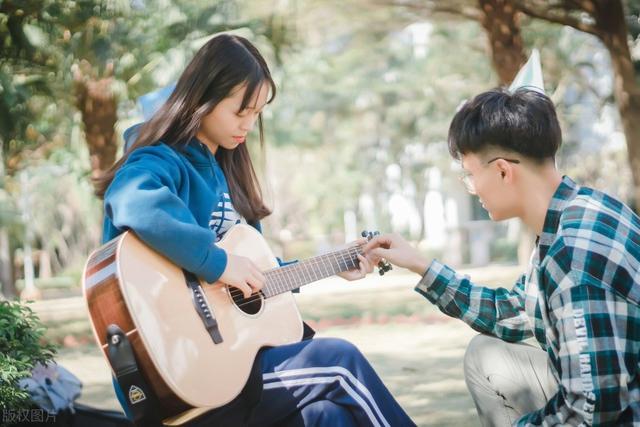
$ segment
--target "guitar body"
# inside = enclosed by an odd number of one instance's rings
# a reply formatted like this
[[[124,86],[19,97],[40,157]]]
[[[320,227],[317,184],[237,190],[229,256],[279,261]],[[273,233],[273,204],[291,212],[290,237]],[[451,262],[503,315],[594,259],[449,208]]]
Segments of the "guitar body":
[[[210,284],[201,282],[208,304],[217,320],[222,342],[215,344],[195,309],[191,290],[187,285],[182,270],[144,244],[131,232],[127,232],[93,252],[86,265],[83,277],[83,288],[96,340],[107,357],[106,329],[109,324],[116,324],[126,333],[131,343],[139,366],[145,378],[158,397],[164,412],[163,417],[175,417],[185,413],[187,419],[228,403],[240,393],[248,378],[257,353],[263,346],[276,346],[300,341],[303,333],[302,321],[291,292],[286,292],[245,306],[232,298],[230,292],[239,292],[220,283]],[[248,225],[235,225],[217,245],[229,253],[248,257],[263,271],[278,267],[277,261],[261,234]]]

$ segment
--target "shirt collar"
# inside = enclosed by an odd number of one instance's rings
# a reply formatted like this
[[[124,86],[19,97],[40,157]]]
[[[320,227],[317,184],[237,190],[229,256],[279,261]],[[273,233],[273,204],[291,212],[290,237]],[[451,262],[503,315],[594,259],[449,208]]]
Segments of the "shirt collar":
[[[562,180],[551,199],[549,207],[546,214],[542,232],[539,238],[540,261],[544,258],[548,249],[554,241],[558,232],[559,223],[562,213],[571,200],[575,198],[579,190],[579,186],[569,177],[563,176]]]

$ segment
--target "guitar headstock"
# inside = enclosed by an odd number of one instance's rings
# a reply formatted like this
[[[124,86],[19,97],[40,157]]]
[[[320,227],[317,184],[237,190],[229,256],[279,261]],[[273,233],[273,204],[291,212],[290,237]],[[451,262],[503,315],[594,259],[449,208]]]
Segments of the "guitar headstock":
[[[379,270],[379,274],[382,276],[393,268],[391,264],[385,259],[381,259],[377,265]],[[380,235],[379,231],[371,231],[363,230],[360,235],[365,238],[369,241],[372,240],[375,236]]]

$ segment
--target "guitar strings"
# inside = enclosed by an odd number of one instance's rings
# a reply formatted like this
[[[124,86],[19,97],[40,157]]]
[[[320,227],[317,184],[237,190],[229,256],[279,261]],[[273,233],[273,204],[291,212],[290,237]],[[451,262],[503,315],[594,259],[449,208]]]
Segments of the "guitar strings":
[[[244,294],[241,290],[235,287],[227,285],[232,299]],[[351,247],[346,251],[351,258],[349,259],[353,260],[353,256],[362,253],[360,250],[361,245],[357,246]],[[242,304],[248,304],[256,301],[256,300],[262,298],[257,293],[253,293],[250,297],[244,298],[242,299],[246,301]],[[277,267],[273,269],[265,271],[265,273],[272,273],[277,274],[287,267]],[[318,258],[331,255],[335,256],[345,250],[340,251],[336,251],[321,255]],[[319,262],[317,260],[311,262],[312,266],[314,263],[319,266]],[[263,295],[262,290],[258,292]]]
[[[313,259],[302,261],[301,263],[289,265],[281,267],[278,267],[263,271],[263,274],[268,275],[279,275],[286,278],[284,275],[286,271],[293,270],[300,267],[303,263],[305,263],[312,267],[321,265],[320,261],[315,258],[311,258]],[[335,257],[344,255],[341,252],[346,252],[349,257],[349,260],[353,262],[354,256],[362,253],[359,247],[352,247],[347,250],[341,251],[337,251],[321,255],[316,258],[319,258],[333,256]],[[346,264],[346,261],[343,256],[343,260]],[[238,290],[239,294],[243,292]],[[238,289],[234,287],[234,289]]]
[[[277,275],[279,274],[283,277],[287,277],[282,275],[284,275],[286,270],[292,270],[299,267],[301,264],[288,266],[278,267],[262,272],[267,275]],[[355,255],[361,254],[360,247],[352,247],[345,251],[350,256],[349,260],[353,262]],[[321,265],[318,259],[313,258],[302,263],[306,263],[305,262],[311,266],[317,266]],[[337,255],[342,256],[341,252],[345,252],[344,251],[337,251],[321,255],[316,258],[332,256],[337,257]],[[234,287],[232,287],[234,290],[236,295],[242,294],[242,291]],[[346,260],[342,259],[346,264]]]
[[[265,294],[261,290],[246,298],[242,298],[242,301],[236,304],[239,307],[251,304],[265,297]],[[243,292],[239,289],[230,285],[226,285],[230,295],[235,302],[236,297],[243,295]],[[347,248],[346,252],[351,258],[352,261],[354,256],[362,253],[360,249],[362,245]],[[272,273],[277,274],[280,272],[285,273],[281,270],[288,266],[283,267],[277,267],[273,269],[265,271],[264,273]],[[345,250],[332,252],[318,256],[317,258],[333,255],[335,257]],[[319,260],[311,261],[311,264],[320,265]]]

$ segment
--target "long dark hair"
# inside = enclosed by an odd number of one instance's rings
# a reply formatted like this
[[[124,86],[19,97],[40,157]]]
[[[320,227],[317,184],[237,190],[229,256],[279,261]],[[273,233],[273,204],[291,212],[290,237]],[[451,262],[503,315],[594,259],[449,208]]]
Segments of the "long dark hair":
[[[258,51],[247,39],[235,35],[223,34],[211,39],[197,52],[177,82],[174,90],[168,99],[149,121],[142,125],[136,140],[123,156],[103,175],[94,181],[98,197],[103,198],[118,169],[125,163],[131,152],[138,148],[156,144],[161,141],[173,147],[188,144],[199,130],[203,117],[212,111],[219,102],[230,95],[232,90],[238,86],[247,85],[240,110],[245,109],[253,97],[266,82],[270,87],[270,96],[267,103],[271,102],[275,96],[276,88],[265,60]],[[247,221],[258,221],[271,213],[264,203],[261,189],[246,144],[241,144],[231,151],[218,146],[216,157],[227,179],[231,197],[235,208]],[[262,117],[257,118],[261,148],[264,144]]]

